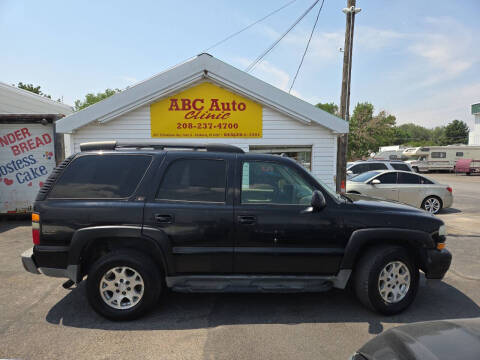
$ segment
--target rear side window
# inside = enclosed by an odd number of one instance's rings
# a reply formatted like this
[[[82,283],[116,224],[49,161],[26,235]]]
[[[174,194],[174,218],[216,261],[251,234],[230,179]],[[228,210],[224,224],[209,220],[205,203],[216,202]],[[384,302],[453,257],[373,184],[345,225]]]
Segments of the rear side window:
[[[365,172],[369,170],[367,164],[360,164],[352,166],[349,170],[351,170],[353,174],[359,174]]]
[[[377,177],[376,179],[377,179],[383,184],[396,184],[397,180],[397,173],[395,172],[390,172],[386,173]]]
[[[49,198],[100,199],[126,198],[133,194],[151,161],[151,157],[147,155],[89,155],[79,157],[69,164],[60,178],[55,184],[49,195]]]
[[[391,163],[391,165],[395,170],[410,171],[410,169],[406,164],[398,163]]]
[[[156,198],[166,200],[209,202],[225,202],[226,180],[226,162],[222,160],[198,159],[181,159],[173,162],[169,165],[161,182]]]
[[[385,170],[389,168],[383,163],[370,163],[372,164],[368,164],[369,170]]]
[[[456,152],[456,156],[459,157],[463,157],[464,153],[462,152]]]
[[[399,172],[398,175],[398,184],[419,184],[420,182],[420,177],[414,174],[410,173]]]
[[[420,184],[433,184],[433,182],[426,178],[421,176],[419,176],[420,180]]]

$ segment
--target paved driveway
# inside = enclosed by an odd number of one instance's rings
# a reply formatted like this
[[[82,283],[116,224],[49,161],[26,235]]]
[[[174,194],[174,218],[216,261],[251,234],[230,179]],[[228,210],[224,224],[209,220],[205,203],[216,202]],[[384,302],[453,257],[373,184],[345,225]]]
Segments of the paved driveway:
[[[475,220],[480,213],[480,177],[465,180],[447,175],[434,175],[445,176],[448,183],[454,187],[455,208],[439,216],[446,221],[450,234],[448,245],[454,252],[453,268],[442,282],[422,280],[419,294],[412,307],[400,315],[389,317],[380,316],[363,308],[350,293],[335,290],[326,293],[281,295],[271,294],[165,294],[154,312],[141,320],[120,323],[107,321],[94,313],[86,301],[84,284],[70,290],[61,288],[63,280],[27,274],[20,265],[19,254],[31,245],[29,222],[0,222],[0,342],[0,358],[58,359],[62,358],[85,359],[345,359],[365,342],[384,330],[399,324],[438,319],[480,317],[480,280],[475,280],[480,274],[477,269],[480,249],[480,230],[476,228],[480,222]]]

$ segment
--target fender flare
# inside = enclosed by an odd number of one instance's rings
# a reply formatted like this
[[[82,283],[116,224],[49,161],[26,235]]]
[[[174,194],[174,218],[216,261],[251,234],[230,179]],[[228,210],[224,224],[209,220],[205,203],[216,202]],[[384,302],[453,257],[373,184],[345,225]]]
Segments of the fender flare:
[[[83,228],[75,231],[71,241],[68,260],[68,265],[76,266],[79,273],[80,271],[81,257],[84,249],[93,244],[96,239],[123,240],[128,239],[139,241],[146,241],[143,245],[147,245],[152,252],[151,254],[156,261],[160,260],[165,271],[168,272],[167,264],[162,244],[159,243],[160,237],[152,238],[143,234],[142,230],[142,226],[123,226],[115,225],[113,226],[99,226]]]
[[[362,248],[375,244],[384,244],[386,240],[389,242],[394,242],[401,245],[402,243],[418,250],[418,254],[423,258],[424,249],[435,247],[435,243],[430,234],[426,232],[415,230],[399,228],[371,228],[367,229],[361,229],[354,231],[351,235],[345,248],[344,256],[339,269],[353,269],[356,260]]]

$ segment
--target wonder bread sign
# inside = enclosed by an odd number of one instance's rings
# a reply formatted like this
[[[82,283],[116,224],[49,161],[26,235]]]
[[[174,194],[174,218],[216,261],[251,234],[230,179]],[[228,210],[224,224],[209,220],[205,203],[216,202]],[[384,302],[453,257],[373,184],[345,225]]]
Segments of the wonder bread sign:
[[[169,138],[173,137],[184,138],[262,138],[262,108],[259,104],[224,89],[211,83],[205,82],[180,92],[175,95],[152,104],[150,108],[151,124],[151,138]]]

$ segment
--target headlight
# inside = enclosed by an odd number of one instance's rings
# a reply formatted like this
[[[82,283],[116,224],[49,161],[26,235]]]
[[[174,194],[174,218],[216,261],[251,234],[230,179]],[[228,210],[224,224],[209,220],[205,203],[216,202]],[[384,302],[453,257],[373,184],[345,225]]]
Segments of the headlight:
[[[439,228],[438,232],[439,236],[446,236],[446,225],[441,225]]]

